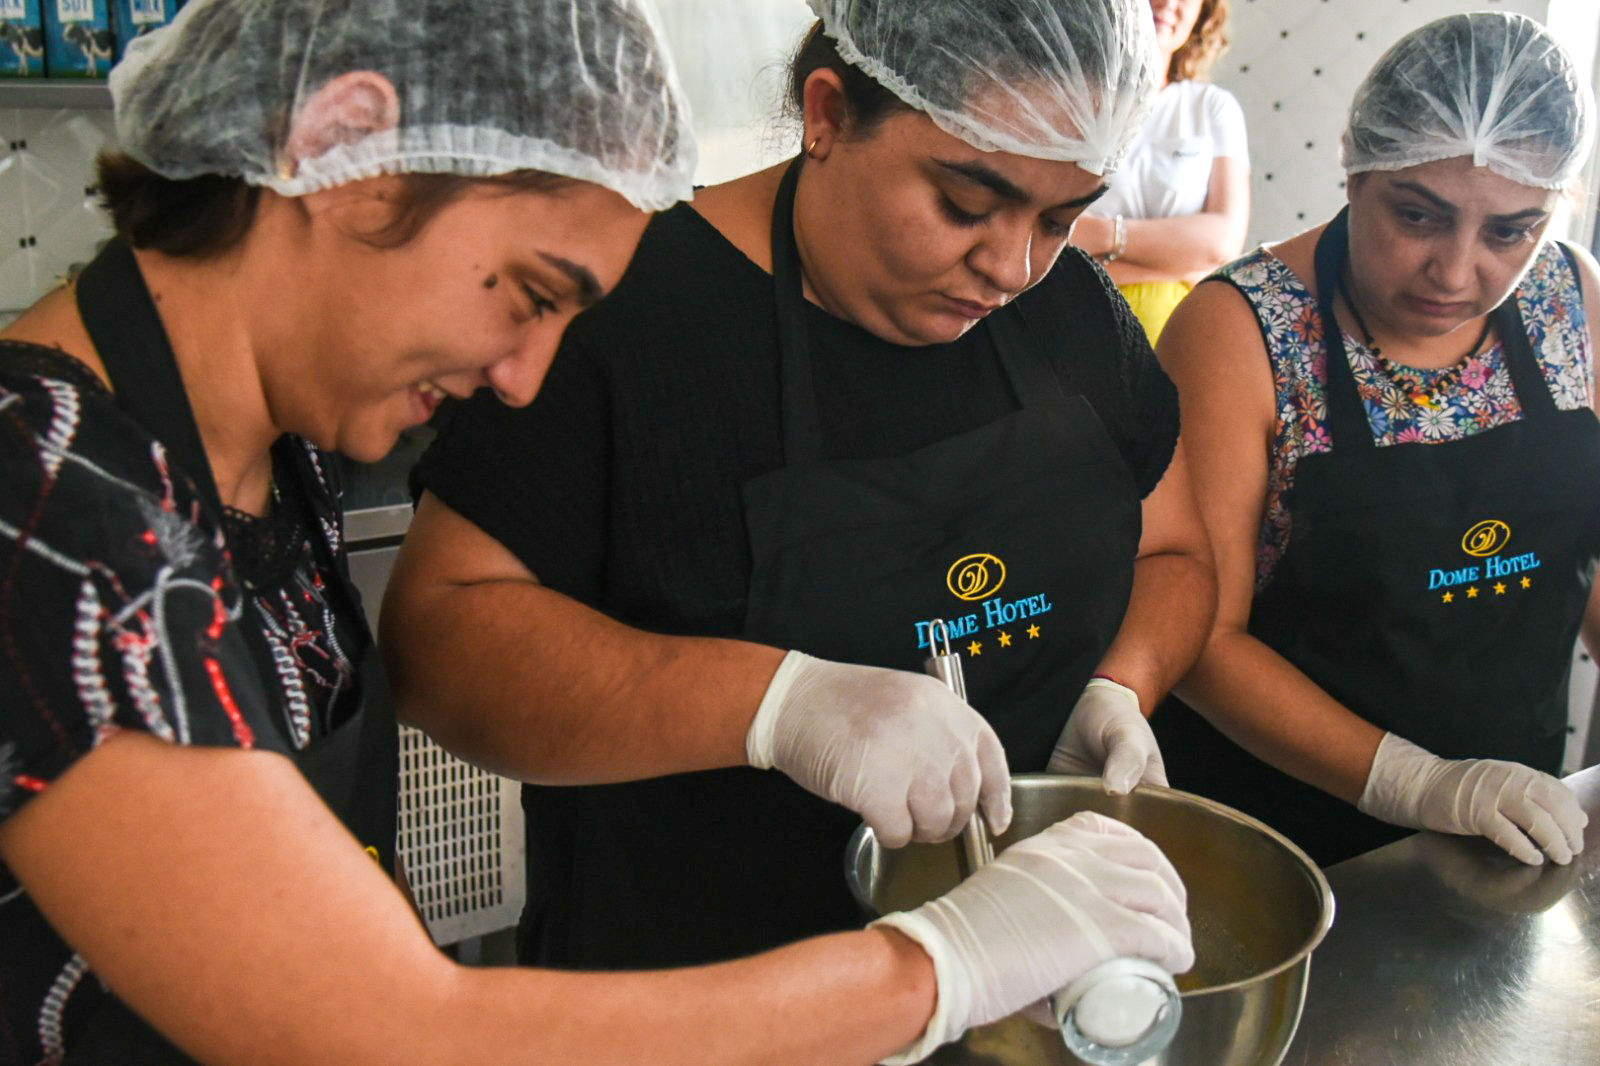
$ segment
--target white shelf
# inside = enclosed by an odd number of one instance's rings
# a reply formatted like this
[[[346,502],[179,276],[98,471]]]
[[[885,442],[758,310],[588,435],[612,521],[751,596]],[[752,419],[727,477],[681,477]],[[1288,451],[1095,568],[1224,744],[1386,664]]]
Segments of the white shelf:
[[[104,79],[40,78],[0,78],[0,109],[14,108],[33,109],[108,109],[112,107],[111,95]]]

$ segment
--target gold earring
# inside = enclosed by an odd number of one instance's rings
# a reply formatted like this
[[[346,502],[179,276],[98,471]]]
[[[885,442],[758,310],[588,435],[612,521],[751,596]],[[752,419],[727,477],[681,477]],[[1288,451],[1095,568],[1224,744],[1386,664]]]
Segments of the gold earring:
[[[815,158],[815,150],[821,139],[820,136],[813,139],[805,148],[804,152],[807,157],[811,158]]]

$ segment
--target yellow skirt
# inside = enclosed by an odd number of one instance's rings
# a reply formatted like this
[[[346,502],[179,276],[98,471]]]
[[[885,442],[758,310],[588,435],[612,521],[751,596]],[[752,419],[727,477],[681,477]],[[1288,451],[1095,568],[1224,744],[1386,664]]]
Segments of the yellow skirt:
[[[1167,321],[1180,302],[1193,288],[1189,283],[1178,281],[1132,283],[1119,287],[1135,314],[1143,325],[1152,345],[1156,343]]]

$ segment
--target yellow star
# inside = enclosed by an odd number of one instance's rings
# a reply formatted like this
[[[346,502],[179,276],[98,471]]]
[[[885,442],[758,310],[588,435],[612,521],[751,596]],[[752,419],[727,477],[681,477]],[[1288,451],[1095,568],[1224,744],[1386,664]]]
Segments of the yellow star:
[[[982,655],[982,644],[974,640],[969,646],[969,653],[975,657]]]
[[[1039,626],[1035,624],[1028,627],[1027,631],[1030,639],[1035,639],[1039,637],[1041,631]]]
[[[1531,578],[1524,576],[1521,580],[1521,587],[1525,589],[1531,588]]]
[[[1469,587],[1467,591],[1468,598],[1477,598],[1479,594],[1479,591],[1477,587]]]
[[[999,634],[999,642],[1002,647],[1009,647],[1011,644],[1013,639],[1010,634],[1002,630]]]
[[[1506,591],[1506,586],[1502,583],[1497,582],[1494,586],[1495,595],[1503,595]]]
[[[1454,593],[1448,592],[1442,596],[1442,602],[1446,604],[1452,603],[1454,599]]]

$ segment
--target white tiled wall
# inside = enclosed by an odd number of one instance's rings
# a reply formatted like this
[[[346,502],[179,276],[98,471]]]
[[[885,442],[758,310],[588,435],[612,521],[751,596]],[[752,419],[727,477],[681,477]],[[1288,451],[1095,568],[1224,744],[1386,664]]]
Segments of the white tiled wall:
[[[0,109],[0,214],[0,323],[48,290],[72,263],[85,261],[109,231],[93,193],[93,157],[113,136],[110,110],[56,110]]]
[[[1474,10],[1505,10],[1534,17],[1555,29],[1583,71],[1592,71],[1600,35],[1600,0],[1232,0],[1231,47],[1213,71],[1214,80],[1237,95],[1246,114],[1251,143],[1253,203],[1249,245],[1287,237],[1331,216],[1344,201],[1338,142],[1356,86],[1385,49],[1404,34],[1440,16]],[[1587,239],[1592,212],[1582,212],[1572,223],[1568,234]]]

